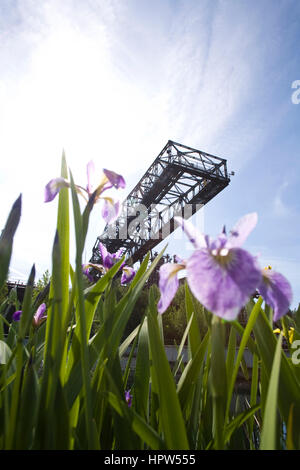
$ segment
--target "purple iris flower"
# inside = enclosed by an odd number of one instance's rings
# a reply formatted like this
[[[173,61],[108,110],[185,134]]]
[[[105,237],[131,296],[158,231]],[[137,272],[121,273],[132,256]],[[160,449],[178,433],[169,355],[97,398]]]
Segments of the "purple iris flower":
[[[106,176],[110,183],[105,189],[109,189],[110,187],[114,187],[118,189],[120,188],[123,189],[127,186],[126,185],[124,178],[120,175],[112,171],[105,169],[104,168],[103,172]]]
[[[111,188],[122,189],[126,186],[124,178],[120,175],[110,170],[104,169],[103,171],[102,178],[97,186],[94,185],[95,167],[93,160],[87,163],[87,183],[86,188],[79,185],[75,185],[76,191],[83,196],[87,202],[96,191],[94,203],[103,198],[104,202],[102,212],[102,216],[107,224],[111,223],[118,217],[120,210],[120,205],[119,201],[115,202],[111,197],[104,197],[100,195],[105,191]],[[48,202],[52,201],[63,187],[70,187],[70,183],[65,179],[61,177],[52,179],[47,185],[46,184],[44,201]]]
[[[130,407],[132,406],[132,395],[130,394],[130,390],[126,391],[125,392],[125,400],[129,408]]]
[[[99,242],[98,249],[99,249],[102,261],[102,264],[89,263],[82,265],[83,274],[87,276],[90,281],[93,282],[93,278],[90,274],[89,269],[91,267],[96,269],[104,273],[108,271],[113,265],[121,259],[124,253],[124,248],[119,249],[116,253],[109,253],[105,245]],[[120,267],[122,270],[121,283],[122,285],[130,283],[135,276],[136,272],[132,267],[128,266],[123,262]]]
[[[113,187],[117,189],[121,189],[125,188],[126,184],[124,178],[120,175],[110,170],[103,169],[103,175],[102,179],[97,187],[97,198],[104,191]],[[89,197],[92,195],[95,190],[95,186],[94,182],[95,178],[95,166],[93,161],[90,161],[87,165],[87,185],[86,190]]]
[[[114,264],[122,258],[124,250],[123,248],[119,249],[116,253],[109,253],[104,245],[100,241],[97,249],[99,249],[102,261],[102,264],[91,263],[83,264],[82,269],[83,274],[87,276],[92,283],[94,280],[91,275],[89,268],[93,268],[105,274]],[[121,264],[120,269],[122,269],[125,263]]]
[[[43,321],[47,319],[47,315],[45,315],[46,308],[46,304],[44,303],[42,303],[38,308],[33,318],[33,325],[34,327],[38,327]],[[12,317],[13,321],[20,321],[22,313],[22,310],[15,311]]]
[[[124,251],[124,249],[119,250],[115,253],[109,253],[104,245],[100,242],[99,243],[98,247],[101,255],[103,267],[107,270],[111,268],[117,261],[121,259]]]
[[[127,266],[123,266],[122,271],[121,281],[121,285],[127,284],[131,282],[134,277],[136,273],[134,269],[131,267]]]
[[[262,279],[258,287],[258,291],[268,305],[273,309],[274,313],[273,321],[275,322],[287,313],[292,300],[292,290],[290,285],[286,278],[281,274],[267,268],[262,271]]]
[[[253,213],[245,216],[235,226],[229,236],[223,231],[216,240],[212,240],[207,236],[201,234],[188,222],[179,217],[175,218],[180,224],[194,246],[195,250],[189,259],[179,264],[167,263],[160,268],[160,276],[159,285],[161,296],[158,306],[158,310],[161,314],[168,308],[178,288],[177,274],[179,270],[185,269],[188,284],[193,294],[204,307],[216,315],[227,320],[234,320],[251,295],[260,283],[262,275],[255,258],[245,250],[240,247],[257,223],[257,214]]]
[[[17,310],[19,311],[14,312],[12,316],[12,320],[15,321],[20,321],[21,316],[22,312],[22,310]]]
[[[92,267],[88,264],[83,264],[82,266],[82,270],[83,274],[87,277],[90,282],[93,282],[94,280],[90,273],[90,267]]]
[[[45,315],[46,308],[46,304],[44,303],[42,303],[38,308],[33,318],[33,325],[36,327],[38,327],[43,321],[47,319],[47,315]]]

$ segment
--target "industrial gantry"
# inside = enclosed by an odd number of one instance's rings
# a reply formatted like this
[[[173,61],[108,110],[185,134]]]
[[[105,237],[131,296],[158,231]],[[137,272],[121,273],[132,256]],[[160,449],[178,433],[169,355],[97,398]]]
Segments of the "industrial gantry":
[[[106,226],[103,232],[97,239],[93,248],[91,263],[102,263],[101,256],[99,250],[99,242],[102,242],[110,253],[114,253],[123,247],[127,262],[135,263],[142,260],[146,253],[150,251],[176,229],[174,222],[174,217],[179,215],[187,219],[213,198],[230,183],[226,160],[199,150],[169,140],[152,164],[122,204],[122,210],[117,220],[112,224]]]

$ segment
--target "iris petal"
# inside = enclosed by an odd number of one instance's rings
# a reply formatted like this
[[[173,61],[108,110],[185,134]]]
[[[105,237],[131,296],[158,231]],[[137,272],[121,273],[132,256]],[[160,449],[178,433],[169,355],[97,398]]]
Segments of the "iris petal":
[[[257,223],[258,218],[257,213],[249,213],[240,219],[236,224],[231,232],[230,236],[228,238],[228,244],[232,247],[240,247],[245,241],[251,232],[255,227]]]
[[[119,201],[115,202],[112,198],[106,197],[102,199],[104,199],[104,203],[102,209],[102,216],[106,223],[109,224],[113,222],[118,218],[120,211],[120,203]]]
[[[17,310],[19,311],[14,312],[12,316],[13,321],[20,321],[21,315],[22,315],[22,311],[21,310]]]
[[[259,292],[267,304],[271,306],[274,312],[273,320],[276,321],[287,313],[292,300],[292,290],[290,285],[286,278],[281,274],[277,272],[270,270],[264,270],[263,273],[261,282],[258,288]]]
[[[87,277],[90,282],[93,282],[94,280],[90,273],[90,265],[88,264],[83,264],[82,266],[82,270],[83,274]]]
[[[44,315],[44,314],[46,310],[46,304],[44,303],[42,303],[38,308],[34,316],[33,321],[35,326],[39,326],[42,322],[44,320],[47,318],[47,315]]]
[[[93,161],[91,160],[87,165],[87,191],[89,195],[91,195],[93,191],[93,186],[92,181],[95,174],[95,166]]]
[[[124,266],[121,278],[121,284],[127,284],[132,281],[136,273],[134,269],[133,268],[128,266]]]
[[[161,297],[158,303],[157,307],[159,313],[163,313],[168,308],[176,293],[179,285],[179,281],[177,276],[178,270],[184,269],[184,265],[171,263],[167,263],[160,266],[159,277],[159,286]]]
[[[45,188],[44,198],[44,202],[49,202],[53,200],[56,196],[62,187],[68,187],[70,186],[68,182],[68,181],[61,177],[51,179]]]
[[[132,406],[132,395],[130,394],[130,390],[126,391],[125,392],[125,400],[129,408],[130,407]]]
[[[100,242],[99,241],[98,248],[99,250],[103,261],[105,259],[108,253],[107,249],[106,249],[105,245],[104,245]]]
[[[99,243],[98,247],[101,255],[102,261],[104,268],[109,269],[113,266],[114,262],[113,256],[109,253],[104,245],[100,242]]]
[[[198,249],[207,246],[207,242],[205,236],[196,229],[190,222],[186,220],[181,217],[174,217],[174,219],[181,227],[195,248],[196,249]]]
[[[104,245],[100,242],[99,243],[98,248],[100,252],[102,260],[103,266],[105,269],[109,269],[122,257],[122,253],[119,249],[118,252],[113,254],[109,253]]]
[[[112,171],[105,169],[102,170],[110,182],[112,186],[113,186],[118,189],[120,188],[121,189],[125,188],[126,184],[124,179],[123,176],[120,175]]]

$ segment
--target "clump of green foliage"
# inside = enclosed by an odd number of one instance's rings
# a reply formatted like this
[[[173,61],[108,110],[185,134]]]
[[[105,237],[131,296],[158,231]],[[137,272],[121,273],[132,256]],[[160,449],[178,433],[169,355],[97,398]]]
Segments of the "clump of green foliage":
[[[57,449],[76,450],[89,449],[102,450],[162,450],[279,449],[300,449],[300,352],[294,347],[300,344],[299,308],[295,315],[280,321],[281,331],[278,335],[273,332],[272,312],[262,299],[250,299],[246,307],[247,323],[242,325],[238,320],[227,322],[205,310],[194,299],[187,284],[181,285],[177,298],[166,314],[160,316],[157,311],[158,291],[156,285],[146,289],[148,280],[158,264],[163,252],[149,265],[149,253],[145,258],[130,285],[123,289],[116,285],[118,273],[124,260],[120,259],[93,285],[85,285],[82,270],[82,258],[90,215],[94,202],[91,196],[82,212],[71,174],[70,182],[76,239],[75,267],[70,266],[69,241],[69,189],[63,186],[59,194],[57,225],[54,235],[49,293],[45,278],[37,296],[34,291],[35,266],[30,270],[20,316],[10,323],[3,314],[5,306],[0,307],[0,449],[52,450]],[[22,203],[20,196],[13,206],[0,239],[0,290],[4,286],[10,263],[14,236],[20,220]],[[246,352],[251,358],[251,379],[248,398],[237,396],[237,378],[244,366]],[[169,364],[164,343],[171,328],[179,341],[175,364]],[[47,298],[47,320],[36,322],[38,303]],[[69,178],[66,162],[63,157],[61,178]],[[183,362],[183,348],[187,343],[188,361]],[[287,340],[287,352],[282,347],[283,334]],[[93,331],[92,326],[96,321],[98,327]],[[293,330],[293,339],[288,333]]]

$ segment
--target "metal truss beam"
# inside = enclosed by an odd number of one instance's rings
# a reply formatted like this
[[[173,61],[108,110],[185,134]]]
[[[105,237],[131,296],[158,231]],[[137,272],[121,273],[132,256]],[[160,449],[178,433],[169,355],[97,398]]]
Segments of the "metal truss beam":
[[[122,247],[126,249],[127,258],[130,258],[132,263],[142,260],[146,253],[151,250],[175,229],[174,218],[177,214],[188,218],[225,188],[231,182],[228,173],[226,160],[176,142],[169,140],[165,146],[141,179],[123,202],[121,214],[115,223],[105,227],[104,231],[96,240],[90,262],[101,263],[101,259],[98,247],[100,241],[104,244],[109,252],[113,253]]]

